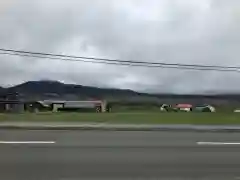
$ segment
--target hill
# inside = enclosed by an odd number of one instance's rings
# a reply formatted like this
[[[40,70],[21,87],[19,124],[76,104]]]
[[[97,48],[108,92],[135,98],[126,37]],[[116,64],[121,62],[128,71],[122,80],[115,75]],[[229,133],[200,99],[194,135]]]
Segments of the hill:
[[[156,94],[140,93],[132,90],[124,89],[111,89],[94,87],[78,85],[74,84],[66,84],[56,81],[30,81],[8,88],[0,88],[0,94],[12,94],[16,92],[21,95],[19,97],[23,99],[39,100],[46,99],[62,99],[69,100],[92,99],[107,99],[108,101],[127,102],[140,103],[138,102],[159,103],[171,103],[169,104],[178,103],[185,103],[200,104],[204,103],[217,104],[240,104],[240,94],[229,94],[207,95],[192,95],[160,94]]]
[[[113,89],[102,88],[86,86],[79,85],[73,84],[66,84],[56,81],[30,81],[25,83],[9,88],[9,90],[17,91],[21,93],[48,93],[67,94],[83,94],[89,96],[101,96],[106,94],[123,95],[135,95],[140,93],[131,90]]]
[[[7,92],[10,93],[17,92],[26,98],[34,97],[36,98],[37,97],[41,99],[44,98],[70,99],[72,100],[81,99],[86,99],[93,98],[91,99],[112,98],[121,98],[125,97],[142,96],[148,96],[148,94],[140,93],[131,90],[113,89],[102,88],[86,86],[71,84],[66,84],[56,81],[29,81],[22,84],[17,85],[9,88],[7,88]]]

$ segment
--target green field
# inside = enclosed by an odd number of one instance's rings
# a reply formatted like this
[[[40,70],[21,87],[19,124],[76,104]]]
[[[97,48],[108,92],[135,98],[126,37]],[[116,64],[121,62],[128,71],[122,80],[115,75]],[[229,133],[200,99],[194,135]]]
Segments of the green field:
[[[26,114],[0,114],[0,121],[34,121],[53,122],[58,121],[63,122],[97,122],[116,123],[151,124],[240,124],[240,114],[236,113],[168,113],[144,112],[142,113],[98,113],[100,114],[94,113],[48,113],[30,114],[32,113]]]

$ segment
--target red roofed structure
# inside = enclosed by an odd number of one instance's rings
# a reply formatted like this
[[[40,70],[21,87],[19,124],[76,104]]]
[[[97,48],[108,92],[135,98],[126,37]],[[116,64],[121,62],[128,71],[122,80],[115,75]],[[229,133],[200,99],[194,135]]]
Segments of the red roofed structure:
[[[194,106],[190,104],[178,104],[174,107],[179,108],[192,108]]]
[[[181,111],[189,112],[192,111],[193,105],[189,104],[178,104],[174,107],[180,110]]]

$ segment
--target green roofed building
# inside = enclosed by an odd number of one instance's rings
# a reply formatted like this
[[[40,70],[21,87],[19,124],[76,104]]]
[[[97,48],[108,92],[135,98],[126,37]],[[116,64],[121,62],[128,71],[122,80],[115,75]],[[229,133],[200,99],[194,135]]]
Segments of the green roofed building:
[[[214,107],[210,105],[205,105],[201,106],[196,106],[194,109],[194,111],[201,112],[216,112],[216,111],[215,107]]]

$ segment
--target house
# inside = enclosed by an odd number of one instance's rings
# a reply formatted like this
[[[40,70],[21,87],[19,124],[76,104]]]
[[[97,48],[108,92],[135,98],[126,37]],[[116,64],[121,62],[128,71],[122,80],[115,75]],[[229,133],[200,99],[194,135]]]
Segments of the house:
[[[192,111],[193,107],[193,105],[189,104],[178,104],[174,107],[177,109],[181,111],[189,112]]]

